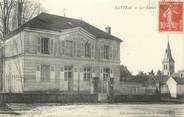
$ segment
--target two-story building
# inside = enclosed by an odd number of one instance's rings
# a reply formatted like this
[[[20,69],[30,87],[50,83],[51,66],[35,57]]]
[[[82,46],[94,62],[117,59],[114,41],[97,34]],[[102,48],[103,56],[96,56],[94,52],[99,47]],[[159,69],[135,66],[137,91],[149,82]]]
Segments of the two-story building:
[[[6,36],[5,47],[5,63],[3,83],[3,89],[7,92],[20,93],[36,91],[57,91],[65,93],[98,93],[109,94],[112,90],[115,93],[119,86],[120,78],[120,44],[122,40],[112,35],[111,34],[111,28],[106,26],[106,32],[99,29],[81,20],[74,19],[65,17],[43,13],[29,21],[18,28]]]

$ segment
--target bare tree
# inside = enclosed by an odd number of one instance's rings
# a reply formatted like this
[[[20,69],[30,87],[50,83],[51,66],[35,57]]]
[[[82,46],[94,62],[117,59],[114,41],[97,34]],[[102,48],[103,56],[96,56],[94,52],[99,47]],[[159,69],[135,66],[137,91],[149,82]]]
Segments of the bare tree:
[[[47,12],[46,11],[42,5],[41,4],[41,3],[34,1],[27,0],[23,0],[23,8],[22,19],[23,23],[24,23],[29,20],[43,12]]]
[[[0,36],[2,40],[5,35],[6,35],[12,30],[18,27],[16,27],[18,18],[17,19],[18,7],[18,2],[22,4],[22,10],[21,17],[22,23],[24,23],[29,20],[38,15],[41,13],[46,11],[42,5],[38,2],[34,0],[0,0]]]
[[[15,6],[15,0],[1,0],[0,3],[0,34],[1,38],[5,36],[4,35],[8,34],[10,30],[9,31],[9,26],[11,14],[14,6]]]
[[[34,0],[19,0],[19,4],[17,1],[13,11],[12,27],[10,28],[13,30],[17,28],[18,24],[18,20],[21,20],[21,24],[23,24],[36,16],[43,12],[47,12],[46,11],[42,5],[42,4]],[[17,17],[19,12],[17,7],[19,6],[17,5],[21,5],[22,9],[21,10],[21,19],[20,19]]]

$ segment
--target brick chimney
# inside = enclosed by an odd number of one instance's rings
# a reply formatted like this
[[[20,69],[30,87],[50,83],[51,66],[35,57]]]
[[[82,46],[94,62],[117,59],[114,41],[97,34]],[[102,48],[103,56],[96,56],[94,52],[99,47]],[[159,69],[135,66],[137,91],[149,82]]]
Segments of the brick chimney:
[[[108,26],[106,27],[105,28],[106,33],[111,34],[111,27]]]

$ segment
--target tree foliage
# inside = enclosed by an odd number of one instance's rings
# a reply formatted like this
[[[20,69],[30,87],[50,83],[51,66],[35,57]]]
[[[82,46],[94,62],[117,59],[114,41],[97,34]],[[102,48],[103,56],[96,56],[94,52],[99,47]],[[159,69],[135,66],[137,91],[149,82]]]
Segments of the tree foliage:
[[[132,77],[132,75],[130,71],[128,70],[126,66],[122,65],[120,67],[120,80],[123,81]]]

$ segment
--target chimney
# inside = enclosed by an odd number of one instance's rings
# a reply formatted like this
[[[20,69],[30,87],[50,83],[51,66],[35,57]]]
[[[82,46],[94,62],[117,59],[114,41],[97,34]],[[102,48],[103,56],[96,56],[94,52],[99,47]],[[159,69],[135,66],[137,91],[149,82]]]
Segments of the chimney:
[[[17,16],[18,24],[18,28],[22,23],[22,14],[23,4],[21,0],[18,0],[18,11]]]
[[[106,27],[105,28],[106,33],[111,34],[111,27],[108,26]]]

